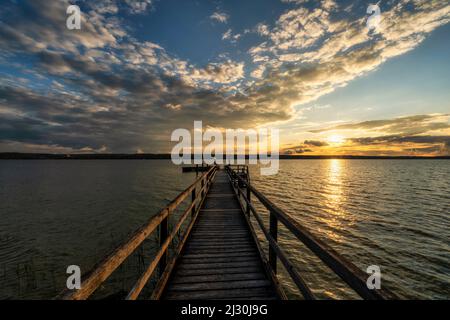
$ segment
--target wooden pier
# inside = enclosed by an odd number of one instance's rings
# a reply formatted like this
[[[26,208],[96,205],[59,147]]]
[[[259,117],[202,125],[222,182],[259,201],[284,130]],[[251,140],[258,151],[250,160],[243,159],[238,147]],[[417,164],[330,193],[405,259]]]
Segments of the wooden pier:
[[[317,239],[297,222],[269,200],[250,183],[250,177],[247,166],[227,166],[223,168],[212,166],[167,206],[134,233],[88,273],[83,276],[81,290],[64,290],[57,298],[72,300],[88,299],[133,252],[149,237],[156,231],[159,231],[159,250],[124,298],[130,300],[141,299],[210,300],[229,299],[260,300],[288,299],[277,276],[278,261],[284,267],[291,279],[305,299],[315,299],[314,294],[278,242],[278,223],[282,224],[359,295],[365,299],[396,299],[395,295],[387,290],[369,290],[366,284],[367,275],[324,243]],[[257,211],[252,201],[255,197],[270,213],[267,229],[261,215]],[[141,292],[151,279],[157,279],[150,297],[140,297]],[[169,219],[174,211],[183,203],[186,207],[177,222],[169,224]],[[255,226],[259,226],[259,232],[263,234],[269,247],[267,257],[262,243],[258,238]],[[171,243],[175,243],[175,248],[169,253]],[[179,237],[183,225],[184,233]]]
[[[172,277],[167,286],[162,298],[171,299],[232,299],[243,298],[274,299],[278,297],[274,288],[265,271],[256,245],[252,237],[241,208],[225,171],[219,171],[211,187],[199,214],[198,220],[187,243]]]
[[[212,167],[207,165],[201,164],[203,165],[188,166],[184,166],[182,167],[182,171],[183,173],[194,172],[198,173],[201,172],[206,172]]]

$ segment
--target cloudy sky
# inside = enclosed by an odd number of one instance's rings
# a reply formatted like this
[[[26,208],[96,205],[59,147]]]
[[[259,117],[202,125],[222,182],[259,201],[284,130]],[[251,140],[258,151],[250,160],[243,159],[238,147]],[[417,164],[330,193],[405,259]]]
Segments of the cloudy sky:
[[[145,152],[150,153],[169,152],[174,145],[169,138],[175,128],[193,128],[193,120],[203,120],[204,127],[225,128],[245,128],[273,127],[280,129],[283,152],[301,154],[432,155],[450,154],[450,4],[446,0],[380,0],[382,22],[374,31],[367,28],[369,1],[297,0],[120,0],[75,1],[57,0],[1,0],[0,18],[0,152]],[[71,4],[77,4],[82,10],[81,30],[68,30],[66,8]]]

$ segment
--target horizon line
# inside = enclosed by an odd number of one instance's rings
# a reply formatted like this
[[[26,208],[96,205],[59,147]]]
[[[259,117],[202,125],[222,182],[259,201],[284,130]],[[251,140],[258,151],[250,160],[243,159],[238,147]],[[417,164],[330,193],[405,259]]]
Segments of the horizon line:
[[[0,152],[0,160],[41,159],[69,160],[86,159],[171,159],[171,153],[72,153],[68,154],[64,153],[34,153],[12,152]],[[450,155],[431,156],[421,155],[416,156],[414,155],[296,155],[280,154],[278,158],[283,160],[296,159],[450,159]],[[251,156],[253,156],[259,159],[259,155],[238,155],[234,154],[234,159],[244,156],[246,160]],[[196,155],[203,155],[201,154],[193,154],[191,157],[192,161]],[[226,154],[223,154],[223,159],[226,159]],[[203,160],[206,157],[202,157]]]

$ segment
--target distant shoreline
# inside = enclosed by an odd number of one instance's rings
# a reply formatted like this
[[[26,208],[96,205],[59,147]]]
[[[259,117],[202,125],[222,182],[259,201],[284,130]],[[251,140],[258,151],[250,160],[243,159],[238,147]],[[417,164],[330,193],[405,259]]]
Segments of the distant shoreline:
[[[171,160],[171,154],[57,154],[35,153],[0,153],[0,160],[134,160]],[[328,156],[308,155],[280,155],[279,159],[286,160],[322,159],[401,159],[405,160],[416,159],[450,159],[450,156],[439,156],[435,157],[417,156],[372,156],[332,155]]]

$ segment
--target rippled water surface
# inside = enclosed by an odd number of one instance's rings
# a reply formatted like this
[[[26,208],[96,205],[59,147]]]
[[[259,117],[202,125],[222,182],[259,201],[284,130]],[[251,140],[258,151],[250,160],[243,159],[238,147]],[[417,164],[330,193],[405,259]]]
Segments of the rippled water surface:
[[[402,297],[409,298],[432,298],[437,299],[450,298],[450,160],[288,160],[281,162],[280,171],[276,176],[260,177],[257,168],[252,169],[253,182],[273,201],[317,236],[364,270],[370,265],[377,265],[381,268],[383,285]],[[289,250],[296,264],[319,296],[335,298],[352,297],[348,289],[333,277],[328,269],[320,267],[320,263],[308,254],[306,248],[301,247],[283,230],[281,239]]]
[[[287,160],[281,162],[279,175],[261,178],[257,167],[251,167],[253,183],[272,200],[316,235],[364,270],[371,265],[381,266],[382,284],[402,297],[443,299],[450,298],[450,161],[441,160]],[[163,160],[141,161],[135,160],[45,161],[0,161],[0,299],[13,298],[51,298],[65,286],[65,268],[71,264],[76,264],[86,271],[127,235],[153,215],[194,180],[195,174],[181,174],[180,169]],[[280,241],[317,295],[322,298],[354,298],[353,293],[285,230],[280,229]],[[286,280],[285,287],[293,298],[297,293]]]
[[[195,174],[181,174],[181,170],[167,161],[161,160],[147,161],[133,160],[55,161],[51,160],[35,161],[0,161],[0,299],[11,298],[50,298],[57,294],[65,285],[65,272],[68,265],[79,265],[83,271],[88,270],[131,232],[139,227],[160,209],[194,181]]]

